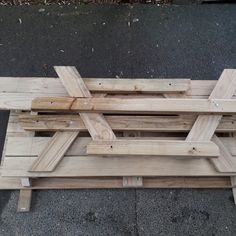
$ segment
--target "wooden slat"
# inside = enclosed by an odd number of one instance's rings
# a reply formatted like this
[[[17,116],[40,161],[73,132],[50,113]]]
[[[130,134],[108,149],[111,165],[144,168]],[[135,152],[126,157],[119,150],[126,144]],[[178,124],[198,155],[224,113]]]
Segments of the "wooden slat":
[[[39,155],[37,159],[30,168],[29,171],[53,171],[62,158],[69,148],[74,141],[78,134],[78,132],[76,131],[67,131],[63,132],[57,131],[54,135],[46,145],[46,146]]]
[[[225,145],[224,144],[215,134],[212,139],[213,142],[218,146],[220,150],[220,154],[218,158],[216,158],[213,160],[211,160],[217,169],[218,171],[223,172],[236,172],[236,158],[232,156],[232,155]]]
[[[218,146],[211,142],[194,142],[180,141],[144,140],[116,140],[114,141],[93,141],[87,145],[87,153],[91,155],[134,155],[167,156],[175,156],[198,157],[206,157],[204,158],[213,157],[219,157],[219,151]]]
[[[36,178],[32,180],[32,187],[26,189],[40,189],[44,190],[51,189],[80,189],[119,188],[123,187],[123,177],[99,177],[91,178],[85,177],[87,178]],[[143,180],[143,188],[232,188],[230,177],[144,177]],[[9,178],[0,176],[0,190],[10,190],[23,189],[20,183],[19,178]]]
[[[216,129],[220,122],[222,115],[199,115],[196,120],[186,139],[188,141],[207,141],[211,139],[214,134]],[[210,99],[220,98],[221,99],[228,99],[232,97],[236,90],[236,75],[235,71],[228,70],[224,70],[209,98]],[[230,153],[225,147],[223,143],[215,136],[213,141],[219,146],[220,150],[220,155],[216,161],[213,161],[213,163],[218,170],[222,172],[232,172],[236,170],[235,166],[234,159]]]
[[[195,122],[186,139],[186,140],[191,141],[199,141],[210,140],[212,137],[222,117],[221,115],[215,115],[217,116],[209,115],[200,115]],[[236,71],[234,70],[224,70],[209,98],[210,100],[219,99],[229,99],[232,97],[236,90]]]
[[[87,88],[91,91],[95,92],[132,92],[152,92],[156,93],[171,92],[183,92],[187,91],[190,87],[190,79],[151,79],[131,79],[123,78],[125,79],[107,78],[85,78],[84,80]],[[24,93],[28,92],[33,93],[42,93],[44,94],[51,93],[55,95],[58,94],[67,94],[66,90],[58,78],[54,78],[26,77],[0,77],[0,93]],[[208,81],[208,87],[212,85],[212,81]]]
[[[74,98],[66,97],[68,98],[58,97],[49,97],[47,98],[37,98],[32,101],[32,110],[39,111],[55,111],[88,112],[116,113],[135,113],[133,114],[145,113],[143,114],[150,113],[154,114],[161,113],[192,113],[231,114],[236,112],[236,99],[169,99],[145,98],[78,98]]]
[[[154,176],[235,176],[236,173],[221,173],[216,170],[210,161],[204,158],[193,158],[186,160],[186,158],[179,159],[174,157],[162,158],[164,157],[154,157],[132,156],[107,158],[96,156],[68,156],[61,161],[53,172],[28,172],[29,168],[37,157],[7,157],[4,161],[3,165],[2,176],[13,177],[88,177],[95,176],[93,177],[101,176]]]
[[[44,151],[39,155],[38,159],[34,162],[29,171],[53,171],[61,160],[66,152],[80,132],[76,131],[70,132],[59,132],[58,130]],[[91,97],[91,95],[76,69],[71,67],[54,67],[59,76],[62,83],[70,96],[80,96]],[[115,135],[110,127],[102,115],[96,114],[87,114],[79,113],[82,119],[89,131],[93,139],[99,138],[104,139],[108,138],[110,139],[114,139]]]
[[[57,73],[63,84],[67,90],[70,96],[74,97],[76,96],[87,97],[91,98],[92,96],[78,72],[75,67],[55,67],[55,69]],[[114,133],[102,114],[95,114],[79,113],[80,116],[88,130],[91,136],[94,140],[98,139],[113,140],[116,138]],[[77,84],[77,86],[76,87],[73,85]],[[72,102],[74,99],[76,98],[72,98]]]
[[[131,130],[148,131],[177,132],[185,132],[190,130],[197,116],[192,115],[164,116],[120,116],[104,116],[108,123],[114,131],[124,131]],[[87,130],[83,122],[79,116],[75,115],[38,115],[34,116],[30,115],[21,115],[19,118],[19,122],[23,129],[27,130],[46,131],[58,131],[62,130],[67,131],[85,131]],[[236,116],[224,116],[220,122],[220,123],[216,129],[216,132],[232,132],[236,131]]]
[[[19,180],[21,181],[21,185],[24,187],[30,187],[31,185],[31,179],[27,177],[23,177]]]
[[[6,156],[37,156],[42,152],[44,151],[51,139],[50,137],[9,137],[7,142],[6,149]],[[66,151],[65,155],[86,155],[86,147],[89,142],[91,142],[91,138],[89,137],[78,137],[71,145],[67,152]]]
[[[50,142],[50,137],[22,137],[18,136],[20,137],[9,137],[7,141],[6,149],[5,153],[6,157],[11,156],[38,156],[40,152],[42,152],[45,148],[48,142]],[[65,156],[70,156],[87,155],[86,152],[87,145],[91,142],[91,138],[89,137],[79,137],[73,142],[71,146],[66,153]],[[219,138],[224,145],[231,154],[232,155],[236,156],[236,152],[235,139],[233,138],[225,137],[221,137]],[[184,137],[153,137],[152,140],[164,140],[162,139],[171,140],[184,140]],[[141,137],[143,138],[133,137],[129,138],[127,137],[123,138],[123,137],[118,138],[122,140],[124,139],[135,140],[149,140],[152,138],[148,137]]]
[[[123,177],[123,187],[129,188],[133,187],[137,188],[139,187],[143,187],[143,179],[142,177],[138,177],[134,176],[136,177]]]
[[[30,210],[32,194],[32,190],[30,189],[21,189],[19,195],[17,211],[20,212],[29,212]]]

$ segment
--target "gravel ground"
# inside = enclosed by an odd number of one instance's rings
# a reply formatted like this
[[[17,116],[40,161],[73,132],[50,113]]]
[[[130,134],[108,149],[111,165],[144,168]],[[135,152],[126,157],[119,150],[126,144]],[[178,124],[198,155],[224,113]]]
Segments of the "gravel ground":
[[[210,5],[198,6],[154,6],[136,5],[104,6],[92,5],[72,7],[45,6],[29,7],[0,8],[0,76],[55,76],[52,65],[75,65],[83,77],[143,77],[147,78],[164,77],[188,77],[194,79],[217,79],[224,68],[236,68],[236,46],[235,42],[236,30],[236,5]],[[18,191],[0,191],[0,235],[6,236],[51,235],[171,235],[236,235],[236,211],[231,190],[175,190],[171,189],[161,190],[124,190],[81,190],[35,191],[33,196],[32,211],[27,213],[16,214],[16,207],[18,195]],[[1,113],[0,118],[1,131],[0,138],[2,142],[6,125],[7,113]]]

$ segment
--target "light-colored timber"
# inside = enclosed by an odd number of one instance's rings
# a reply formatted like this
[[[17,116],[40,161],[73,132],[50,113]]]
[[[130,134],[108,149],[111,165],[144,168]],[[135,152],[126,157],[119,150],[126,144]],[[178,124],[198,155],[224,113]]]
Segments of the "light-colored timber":
[[[218,176],[235,176],[236,173],[222,173],[217,171],[210,161],[205,158],[191,159],[182,158],[180,159],[173,157],[164,158],[164,157],[127,156],[107,158],[88,155],[90,156],[67,156],[61,160],[56,169],[52,172],[28,172],[28,170],[37,157],[10,157],[5,158],[2,172],[2,176],[11,177],[71,177],[112,176],[186,176],[209,176],[213,177]]]
[[[38,156],[45,148],[47,144],[51,138],[49,137],[24,137],[18,136],[20,137],[9,137],[8,140],[5,153],[6,157],[11,156]],[[86,153],[87,145],[92,141],[91,137],[79,137],[73,142],[71,146],[65,154],[65,156],[74,156],[87,155]],[[155,141],[160,140],[184,140],[184,137],[167,137],[162,137],[119,137],[118,140],[143,140],[145,141],[150,139]],[[235,140],[229,137],[219,137],[220,140],[224,145],[230,153],[231,155],[236,156],[236,151]]]
[[[69,148],[74,141],[78,134],[78,132],[76,131],[58,131],[49,141],[46,145],[46,147],[39,153],[39,157],[37,159],[30,168],[29,171],[53,171],[57,165]]]
[[[87,88],[79,73],[78,72],[75,67],[63,67],[59,66],[61,67],[55,67],[55,69],[58,75],[69,94],[70,96],[74,97],[78,96],[83,97],[87,97],[92,98],[92,96],[90,92]],[[112,140],[116,139],[116,137],[114,133],[102,114],[97,114],[79,113],[80,116],[89,132],[91,136],[94,140],[101,139],[108,140]],[[76,98],[72,98],[73,100]]]
[[[30,210],[32,195],[32,190],[30,189],[21,189],[19,195],[17,210],[19,212],[29,212]]]
[[[206,140],[207,141],[211,139],[222,117],[221,115],[200,115],[195,122],[186,139],[186,140],[191,141],[202,141]],[[236,71],[234,70],[224,70],[219,79],[209,98],[210,102],[211,101],[217,98],[218,99],[229,99],[232,97],[236,90]]]
[[[171,156],[200,157],[208,158],[211,157],[219,157],[219,150],[217,145],[212,142],[192,142],[182,141],[144,140],[118,140],[108,141],[102,140],[104,141],[94,141],[90,142],[87,146],[87,154],[94,155],[134,155],[138,156],[142,155],[153,156]]]
[[[182,115],[172,116],[174,115],[156,116],[116,116],[104,116],[108,123],[114,131],[136,131],[134,130],[143,131],[151,131],[156,132],[160,131],[165,132],[186,132],[190,130],[196,119],[197,115]],[[19,123],[22,128],[26,130],[33,131],[88,131],[84,124],[81,118],[77,115],[26,115],[19,115]],[[217,128],[216,127],[216,132],[236,132],[236,116],[234,115],[232,116],[224,116],[221,120]]]
[[[56,112],[60,111],[67,112],[79,112],[112,113],[127,113],[140,114],[175,113],[188,113],[221,114],[231,114],[236,113],[236,99],[169,99],[147,98],[118,98],[96,97],[92,98],[50,97],[45,97],[43,98],[37,98],[32,101],[32,110],[39,111],[52,111]]]
[[[214,135],[212,139],[213,142],[218,146],[220,150],[220,154],[218,158],[215,158],[215,160],[211,160],[214,164],[218,171],[223,172],[236,172],[236,158],[232,156],[232,155],[228,149],[220,139],[215,135]]]

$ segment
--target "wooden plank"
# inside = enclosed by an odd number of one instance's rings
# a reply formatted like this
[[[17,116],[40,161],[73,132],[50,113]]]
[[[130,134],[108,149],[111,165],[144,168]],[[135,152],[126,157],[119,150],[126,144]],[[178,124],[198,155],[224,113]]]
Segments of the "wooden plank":
[[[51,137],[9,137],[7,142],[5,155],[8,156],[37,156],[46,149],[47,145],[51,142]],[[70,148],[66,151],[65,155],[86,155],[86,147],[89,142],[91,142],[91,138],[89,137],[79,137],[71,144]]]
[[[50,141],[50,137],[22,137],[9,137],[7,141],[6,149],[5,154],[6,157],[11,156],[38,156],[43,150],[46,146],[49,141]],[[91,141],[91,137],[79,137],[73,142],[71,146],[66,153],[65,156],[70,156],[87,155],[86,152],[87,146]],[[227,137],[219,137],[221,141],[230,153],[232,155],[236,156],[236,152],[235,139]],[[125,139],[134,140],[164,140],[162,139],[169,140],[184,140],[184,137],[144,137],[140,138],[136,137],[129,137],[131,138],[125,137],[126,138],[120,137],[121,140]]]
[[[126,116],[119,115],[115,116],[104,116],[108,123],[114,131],[151,131],[155,132],[159,131],[166,132],[184,132],[189,131],[194,123],[196,116],[194,115],[183,115],[173,116],[169,115],[163,116]],[[71,114],[73,115],[38,115],[34,116],[30,115],[21,115],[19,118],[19,122],[21,127],[26,130],[43,131],[85,131],[87,130],[82,120],[79,116]],[[220,123],[216,129],[216,132],[232,132],[236,131],[236,116],[224,116],[220,122]]]
[[[22,177],[21,180],[21,185],[24,187],[30,187],[31,185],[31,179],[27,177]]]
[[[203,157],[207,158],[212,157],[219,157],[219,151],[218,146],[211,142],[189,142],[185,141],[149,140],[118,140],[108,141],[104,140],[102,141],[93,141],[88,144],[87,149],[87,154],[92,155],[133,155],[140,156],[138,155],[157,156],[174,156],[197,157]]]
[[[70,96],[74,97],[78,96],[83,97],[87,97],[92,98],[92,96],[90,92],[87,88],[79,73],[78,72],[75,67],[65,67],[59,66],[61,67],[54,67],[57,73],[63,84],[67,90]],[[116,137],[114,133],[102,114],[95,114],[79,113],[79,114],[90,134],[93,139],[95,140],[99,139],[112,140],[116,139]],[[77,87],[73,86],[77,83]],[[73,102],[75,98],[71,98]]]
[[[143,187],[143,179],[142,177],[138,177],[134,176],[136,177],[123,177],[123,187],[127,188],[136,187],[134,188]]]
[[[226,147],[222,141],[215,135],[214,135],[212,139],[213,142],[218,146],[220,150],[220,154],[218,158],[215,158],[215,160],[211,160],[217,169],[218,171],[223,172],[236,172],[236,158],[232,156],[232,155],[228,149]]]
[[[123,188],[123,177],[99,177],[91,178],[85,177],[87,178],[38,178],[32,179],[32,186],[27,189],[39,189],[43,190],[52,189],[80,189],[119,188]],[[144,177],[143,180],[143,188],[232,188],[230,177]],[[19,178],[9,178],[0,176],[0,190],[8,190],[25,189],[27,188],[22,188]]]
[[[30,210],[32,195],[32,190],[30,189],[21,189],[19,195],[17,211],[20,212],[29,212]]]
[[[124,176],[123,179],[123,187],[130,187],[128,186],[137,187],[142,187],[143,185],[143,177],[141,176]],[[141,135],[141,132],[137,131],[124,131],[123,133],[123,137],[130,138],[128,137],[132,137],[133,139],[138,137],[139,139]]]
[[[37,98],[32,101],[32,110],[39,111],[67,111],[75,112],[118,113],[125,113],[142,114],[150,113],[154,114],[161,113],[184,113],[227,114],[231,114],[236,112],[236,99],[169,99],[147,98],[110,98],[104,97],[94,98],[74,98],[66,97],[68,98],[58,97],[49,97],[47,98]]]
[[[53,171],[57,165],[64,156],[64,155],[74,141],[78,134],[78,132],[76,131],[69,131],[63,132],[57,131],[47,144],[46,146],[39,155],[37,159],[30,168],[29,171]]]
[[[63,132],[59,132],[58,130],[44,151],[39,155],[38,159],[34,162],[29,171],[46,171],[53,171],[61,160],[68,149],[76,138],[80,132],[76,131],[70,132],[71,131]],[[70,96],[85,96],[92,97],[89,91],[75,68],[67,67],[54,67],[59,76],[62,83]],[[82,119],[89,131],[93,139],[99,138],[104,139],[109,138],[114,140],[115,135],[110,127],[101,114],[88,114],[90,115],[80,113]]]
[[[3,165],[2,176],[11,177],[76,177],[119,176],[178,176],[235,176],[236,173],[222,173],[218,172],[207,158],[193,158],[189,159],[183,158],[179,159],[174,157],[162,158],[164,157],[131,156],[106,158],[98,156],[68,156],[61,161],[53,172],[28,172],[29,167],[30,167],[37,157],[7,157],[4,161]]]
[[[9,109],[30,110],[31,101],[36,97],[45,96],[67,96],[67,92],[62,84],[58,78],[49,78],[17,77],[0,77],[0,105],[1,109]],[[158,83],[165,83],[167,88],[171,87],[171,91],[176,90],[172,87],[179,86],[174,84],[178,83],[182,84],[182,81],[178,79],[171,80],[172,85],[170,87],[167,81],[169,80],[150,79],[144,79],[141,81],[134,79],[89,79],[85,79],[85,83],[90,91],[109,92],[135,92],[135,86],[139,85],[140,83],[144,85],[141,92],[152,92],[157,93],[159,89],[160,93],[168,91],[162,89],[162,85]],[[215,85],[217,81],[201,80],[197,81],[193,80],[194,81],[190,81],[190,88],[186,92],[186,97],[208,97]],[[226,71],[235,71],[229,69]],[[138,94],[140,91],[138,88]],[[184,84],[186,81],[184,79]],[[148,89],[145,87],[148,86]]]
[[[190,87],[191,79],[162,79],[158,78],[150,79],[132,79],[124,78],[120,79],[112,78],[85,78],[84,80],[87,88],[93,92],[111,92],[115,93],[124,92],[143,92],[141,93],[149,92],[159,93],[168,92],[183,92],[187,91]],[[0,77],[0,93],[24,93],[28,92],[33,93],[43,93],[45,94],[50,93],[56,95],[63,94],[67,94],[66,90],[58,78],[51,78],[47,77],[43,78],[37,77]],[[209,87],[213,81],[208,81]]]
[[[210,140],[212,137],[222,117],[221,115],[215,115],[217,116],[211,115],[200,115],[195,122],[186,139],[186,140],[191,141],[199,141]],[[232,97],[236,90],[236,71],[234,70],[224,70],[216,85],[209,98],[212,101],[217,98],[220,99],[229,99]],[[217,106],[219,105],[217,101],[214,105],[218,104]]]

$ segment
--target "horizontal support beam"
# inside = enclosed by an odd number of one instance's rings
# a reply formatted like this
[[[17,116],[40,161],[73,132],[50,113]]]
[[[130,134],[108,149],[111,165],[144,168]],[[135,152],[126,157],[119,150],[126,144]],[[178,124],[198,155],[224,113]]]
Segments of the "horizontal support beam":
[[[133,131],[137,130],[141,131],[166,132],[186,132],[190,130],[197,116],[193,115],[163,116],[124,116],[105,116],[106,120],[114,131]],[[77,115],[21,115],[19,118],[19,122],[22,127],[26,130],[33,131],[61,131],[59,130],[68,131],[87,131],[87,130],[81,118]],[[224,116],[220,122],[219,126],[217,127],[216,132],[236,132],[236,116]]]
[[[85,83],[89,90],[93,92],[113,92],[111,93],[127,92],[131,93],[138,92],[156,93],[179,92],[184,92],[190,89],[190,79],[130,79],[102,78],[84,78]],[[49,93],[60,94],[67,94],[67,93],[64,87],[60,82],[59,78],[47,78],[25,77],[0,77],[0,93],[4,92],[13,93],[24,93],[28,92],[33,93],[41,93],[45,94]]]
[[[123,188],[123,177],[89,177],[83,178],[50,178],[38,178],[32,179],[32,186],[26,189],[42,189],[46,190],[49,189],[83,189],[116,188]],[[144,177],[143,180],[143,188],[231,188],[233,187],[230,181],[230,177]],[[8,190],[25,189],[21,186],[19,178],[14,178],[0,177],[0,190]]]
[[[19,158],[22,156],[38,156],[46,146],[48,142],[49,142],[51,138],[49,137],[8,137],[5,153],[6,158],[9,156],[18,156]],[[66,156],[74,156],[87,155],[86,152],[87,145],[93,140],[89,137],[78,137],[71,146],[65,155]],[[230,137],[220,137],[221,142],[225,145],[231,154],[231,155],[235,156],[236,154],[235,139]],[[165,137],[167,141],[168,140],[183,140],[183,138],[181,137]],[[130,138],[124,137],[121,138],[121,140],[127,139],[134,140],[132,139],[140,140],[140,138],[134,137]],[[156,140],[155,141],[164,139],[164,137],[153,137],[152,140]],[[142,137],[142,140],[152,139],[150,137]]]
[[[171,157],[167,158],[159,157],[131,156],[106,158],[98,156],[67,156],[61,160],[56,169],[52,172],[29,172],[28,170],[37,157],[21,157],[17,156],[15,157],[7,157],[4,161],[2,171],[2,176],[9,177],[88,177],[95,176],[93,177],[112,176],[185,176],[236,176],[236,173],[221,173],[217,171],[212,163],[207,158],[193,158],[186,160],[186,158],[180,158]]]
[[[215,114],[229,114],[236,113],[236,99],[169,99],[147,98],[102,98],[104,97],[96,98],[92,98],[50,97],[45,97],[43,98],[37,98],[32,101],[32,110],[39,111],[67,111],[75,112],[118,113],[124,113],[145,114],[150,113],[154,114],[161,113],[192,113]]]
[[[133,155],[140,156],[138,155],[157,156],[172,156],[201,157],[215,157],[219,156],[219,149],[217,145],[212,142],[189,142],[185,141],[151,140],[124,140],[102,141],[93,141],[87,145],[87,154],[94,155]]]

